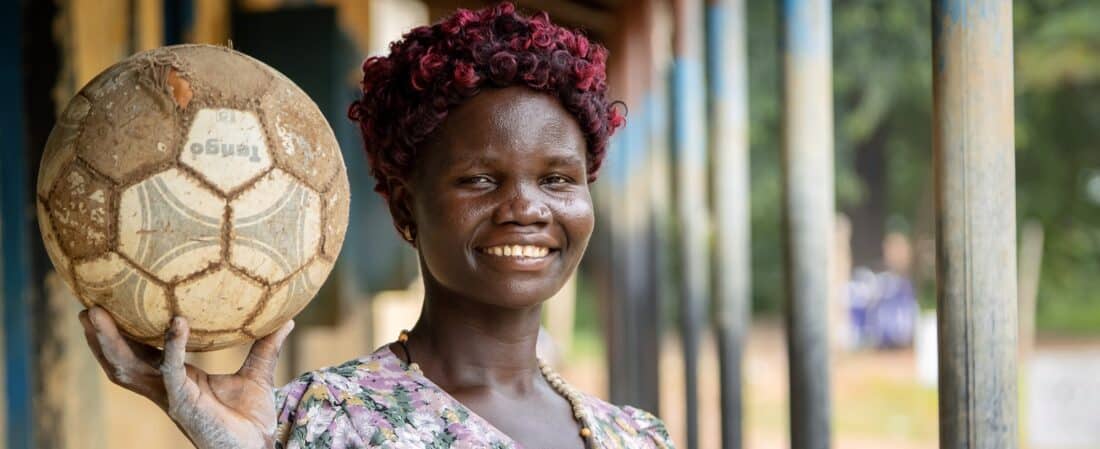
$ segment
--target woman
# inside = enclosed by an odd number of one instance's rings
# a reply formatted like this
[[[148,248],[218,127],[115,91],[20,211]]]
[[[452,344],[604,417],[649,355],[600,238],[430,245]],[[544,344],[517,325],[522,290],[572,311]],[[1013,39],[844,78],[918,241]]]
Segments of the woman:
[[[113,381],[159,404],[199,448],[546,448],[663,448],[672,446],[662,423],[651,414],[629,407],[617,407],[574,391],[535,356],[542,303],[560,289],[579,264],[595,221],[588,184],[596,178],[610,134],[625,121],[606,97],[605,49],[576,33],[552,24],[545,14],[523,17],[509,3],[476,12],[461,10],[439,24],[414,29],[393,45],[388,56],[368,59],[363,65],[362,98],[350,107],[349,116],[360,124],[377,189],[387,200],[397,230],[418,251],[425,287],[423,312],[414,328],[368,356],[306,374],[272,394],[276,356],[293,323],[256,342],[241,369],[234,375],[209,375],[182,362],[189,330],[184,318],[173,319],[163,353],[129,342],[119,334],[109,314],[97,308],[81,314],[90,346]]]

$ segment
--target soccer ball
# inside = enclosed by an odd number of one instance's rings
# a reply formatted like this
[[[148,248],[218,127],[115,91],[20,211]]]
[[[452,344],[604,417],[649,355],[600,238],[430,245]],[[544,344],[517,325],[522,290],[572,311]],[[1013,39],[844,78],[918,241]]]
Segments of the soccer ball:
[[[97,304],[109,312],[127,335],[144,343],[160,347],[171,316],[186,316],[192,329],[187,350],[204,351],[228,347],[270,334],[306,306],[331,271],[345,236],[350,193],[345,168],[333,132],[315,103],[288,78],[257,60],[227,48],[204,45],[183,45],[160,48],[135,55],[105,70],[79,92],[63,111],[46,144],[37,179],[37,217],[47,252],[57,270],[86,308]]]

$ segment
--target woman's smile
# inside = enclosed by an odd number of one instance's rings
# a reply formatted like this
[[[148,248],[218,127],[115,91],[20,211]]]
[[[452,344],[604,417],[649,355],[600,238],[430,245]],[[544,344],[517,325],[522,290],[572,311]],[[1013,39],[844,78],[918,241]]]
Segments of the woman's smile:
[[[558,258],[559,252],[546,246],[519,244],[503,244],[487,247],[477,248],[477,262],[497,271],[508,272],[512,271],[525,272],[543,272]]]

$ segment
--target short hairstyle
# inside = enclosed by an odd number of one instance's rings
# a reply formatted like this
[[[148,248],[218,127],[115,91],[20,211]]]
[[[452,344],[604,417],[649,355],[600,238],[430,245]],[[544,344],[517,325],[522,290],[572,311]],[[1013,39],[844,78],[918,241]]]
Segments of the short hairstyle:
[[[581,33],[553,24],[544,11],[528,17],[518,13],[510,2],[477,11],[459,9],[451,16],[433,25],[414,28],[397,41],[391,43],[389,55],[367,58],[362,65],[361,98],[351,104],[347,116],[359,124],[377,192],[389,198],[392,182],[405,180],[413,169],[418,145],[444,121],[450,108],[477,94],[482,87],[524,86],[554,95],[576,119],[587,141],[587,181],[594,181],[604,157],[609,137],[625,123],[625,118],[607,97],[606,67],[607,49],[591,42]]]

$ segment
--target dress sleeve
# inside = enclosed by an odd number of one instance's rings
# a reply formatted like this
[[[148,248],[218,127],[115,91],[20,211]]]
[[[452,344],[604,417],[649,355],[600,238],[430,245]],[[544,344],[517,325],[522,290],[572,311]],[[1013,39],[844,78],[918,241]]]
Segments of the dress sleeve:
[[[675,449],[675,445],[669,435],[665,425],[659,418],[648,412],[629,406],[627,406],[622,409],[630,415],[636,426],[639,438],[646,449]]]
[[[328,384],[319,373],[310,373],[297,379],[276,391],[275,396],[277,419],[277,425],[275,435],[275,449],[355,449],[371,447],[360,437],[360,429],[355,429],[347,412],[342,405],[341,395]]]

